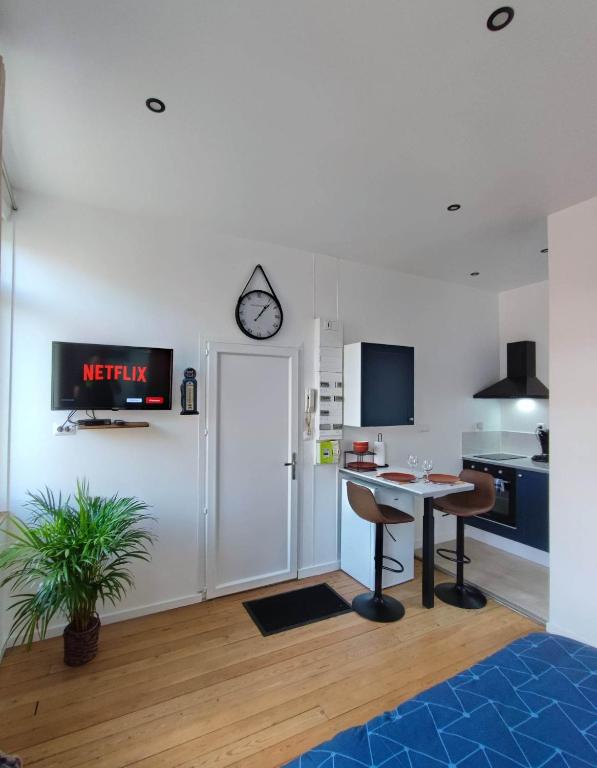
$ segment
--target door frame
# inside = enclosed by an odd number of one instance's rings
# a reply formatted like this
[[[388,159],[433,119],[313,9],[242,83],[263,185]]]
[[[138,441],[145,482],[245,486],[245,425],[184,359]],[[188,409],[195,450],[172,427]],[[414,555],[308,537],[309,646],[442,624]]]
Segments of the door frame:
[[[300,479],[299,428],[299,402],[300,350],[295,347],[280,347],[268,344],[250,344],[207,341],[206,345],[205,430],[206,449],[205,454],[205,578],[207,599],[213,598],[288,580],[298,578],[298,490]],[[292,478],[292,468],[288,467],[289,533],[287,557],[288,568],[283,571],[276,571],[256,579],[247,579],[217,585],[216,580],[217,569],[216,556],[216,546],[218,511],[218,457],[219,357],[223,353],[288,358],[289,372],[289,437],[286,461],[291,461],[293,452],[296,456],[295,479]]]

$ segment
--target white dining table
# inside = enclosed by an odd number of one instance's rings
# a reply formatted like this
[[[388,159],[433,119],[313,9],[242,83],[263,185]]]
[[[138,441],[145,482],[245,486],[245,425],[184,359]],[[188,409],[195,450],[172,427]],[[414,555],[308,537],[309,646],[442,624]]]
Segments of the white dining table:
[[[450,494],[474,491],[475,485],[462,481],[452,484],[442,484],[430,482],[420,479],[414,482],[399,483],[379,476],[383,473],[398,472],[412,474],[409,469],[391,466],[378,471],[366,472],[345,468],[339,468],[339,481],[350,479],[370,487],[374,491],[376,487],[387,488],[407,494],[412,495],[415,511],[422,513],[423,523],[423,534],[422,559],[423,567],[422,590],[422,603],[425,608],[432,608],[434,604],[434,551],[435,547],[434,538],[434,500]]]

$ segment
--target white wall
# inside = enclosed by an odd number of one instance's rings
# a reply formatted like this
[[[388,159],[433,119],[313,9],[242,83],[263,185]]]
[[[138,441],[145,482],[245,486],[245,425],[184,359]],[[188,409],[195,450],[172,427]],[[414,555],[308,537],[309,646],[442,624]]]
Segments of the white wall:
[[[285,322],[275,344],[303,347],[304,386],[312,385],[313,315],[335,316],[338,301],[347,342],[359,340],[416,345],[416,420],[429,426],[429,432],[406,427],[384,430],[391,462],[402,462],[411,450],[435,458],[437,468],[452,472],[459,468],[461,432],[479,418],[492,419],[496,404],[471,400],[472,393],[498,374],[498,297],[481,291],[363,266],[285,248],[199,232],[192,222],[143,219],[20,193],[16,222],[15,335],[13,382],[10,500],[14,512],[21,509],[26,491],[46,485],[68,491],[77,476],[88,476],[96,493],[135,494],[151,504],[159,522],[159,539],[151,566],[139,565],[137,587],[122,607],[133,611],[193,600],[204,583],[203,543],[200,421],[169,412],[151,414],[150,430],[119,432],[83,432],[73,437],[52,437],[52,423],[57,417],[49,408],[50,342],[56,339],[173,347],[175,351],[175,387],[186,365],[200,367],[199,338],[245,342],[233,319],[236,299],[255,263],[263,263],[284,306]],[[311,445],[304,452],[300,496],[299,566],[306,570],[337,562],[337,540],[334,469],[311,466]]]
[[[87,476],[98,493],[136,494],[150,504],[159,520],[159,539],[151,566],[138,566],[137,590],[123,604],[127,608],[194,599],[204,584],[202,495],[203,485],[200,470],[200,419],[178,416],[178,387],[183,369],[191,364],[204,374],[200,353],[200,338],[247,343],[235,324],[234,311],[237,298],[256,263],[263,263],[284,306],[285,322],[274,343],[304,348],[303,369],[308,375],[312,366],[313,262],[310,255],[278,247],[197,233],[192,222],[135,218],[20,193],[16,225],[15,345],[14,349],[10,497],[13,510],[19,512],[27,490],[47,485],[65,490],[72,488],[76,477]],[[152,413],[150,430],[118,432],[104,431],[82,432],[73,437],[53,437],[52,422],[66,415],[49,411],[50,343],[53,339],[173,347],[175,351],[174,406],[172,412]],[[311,501],[312,483],[305,480],[300,494],[302,529],[306,536],[299,546],[301,564],[314,564],[313,540],[335,521],[335,510],[325,510],[314,520]],[[322,554],[328,561],[336,559],[335,541],[331,552]]]
[[[2,512],[8,510],[8,478],[10,381],[8,373],[11,364],[13,263],[13,223],[10,217],[10,207],[7,201],[4,188],[2,188],[2,217],[0,233],[0,523],[2,518]],[[1,659],[8,634],[7,589],[0,589],[0,659]],[[3,545],[5,537],[0,530],[0,549]]]
[[[5,647],[7,643],[10,626],[10,619],[8,611],[8,587],[0,589],[0,662],[4,653]],[[4,532],[4,528],[0,528],[0,549],[6,545],[6,535]],[[6,525],[4,517],[0,511],[0,524]]]
[[[550,494],[550,539],[551,553],[549,629],[597,645],[597,599],[594,592],[597,579],[597,559],[594,554],[597,538],[597,513],[595,499],[594,435],[597,424],[597,257],[597,197],[551,215],[548,221],[550,281],[551,453]]]
[[[536,342],[537,362],[537,376],[545,385],[549,387],[549,281],[544,281],[500,293],[499,298],[500,350],[500,365],[501,377],[506,377],[506,345],[510,342],[529,340]],[[538,400],[523,404],[516,400],[501,400],[501,428],[505,431],[521,431],[534,432],[538,422],[549,423],[549,402]],[[534,449],[539,453],[539,444]]]

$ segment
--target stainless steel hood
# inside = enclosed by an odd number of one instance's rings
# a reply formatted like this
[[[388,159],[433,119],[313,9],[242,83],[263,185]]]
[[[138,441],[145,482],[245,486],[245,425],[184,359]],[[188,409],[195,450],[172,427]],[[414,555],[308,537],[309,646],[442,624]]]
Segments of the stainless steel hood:
[[[532,341],[521,341],[507,344],[507,377],[476,393],[474,398],[528,398],[545,399],[549,398],[549,390],[536,376],[536,344]]]

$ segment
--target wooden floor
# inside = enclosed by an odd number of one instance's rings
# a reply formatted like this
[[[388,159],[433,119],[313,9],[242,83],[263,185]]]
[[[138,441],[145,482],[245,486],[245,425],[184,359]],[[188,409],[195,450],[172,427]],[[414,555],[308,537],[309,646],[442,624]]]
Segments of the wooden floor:
[[[505,604],[544,624],[548,620],[549,608],[549,568],[514,555],[472,538],[467,538],[465,546],[466,555],[471,558],[471,563],[465,566],[465,580]],[[456,564],[442,558],[436,553],[435,561],[437,569],[452,576],[456,574]],[[455,550],[456,540],[442,543],[442,547]]]
[[[61,662],[61,638],[35,644],[30,654],[19,648],[8,652],[0,667],[0,749],[23,756],[25,768],[92,766],[106,768],[133,766],[140,768],[206,767],[267,768],[278,766],[343,729],[362,722],[463,669],[516,638],[542,627],[492,601],[482,611],[463,611],[438,603],[432,611],[420,607],[420,579],[387,591],[403,601],[408,611],[401,622],[384,625],[371,623],[351,613],[263,639],[242,606],[242,600],[326,581],[349,599],[364,589],[340,571],[333,573],[102,627],[101,651],[96,660],[83,669],[67,669]]]

